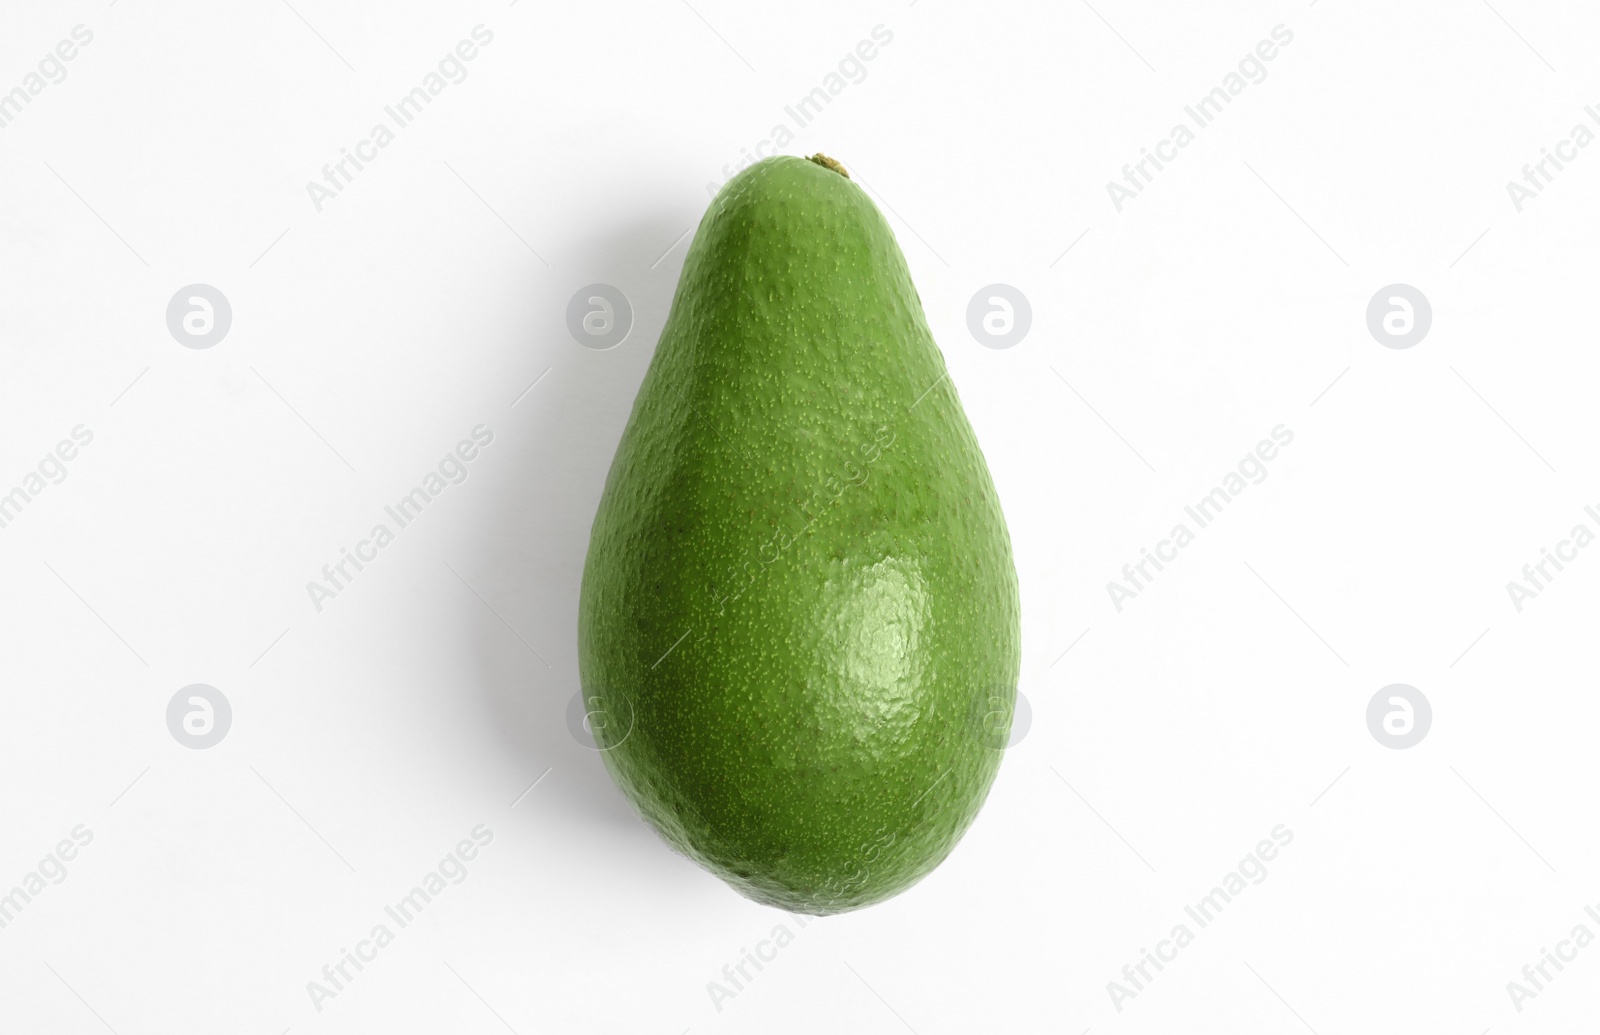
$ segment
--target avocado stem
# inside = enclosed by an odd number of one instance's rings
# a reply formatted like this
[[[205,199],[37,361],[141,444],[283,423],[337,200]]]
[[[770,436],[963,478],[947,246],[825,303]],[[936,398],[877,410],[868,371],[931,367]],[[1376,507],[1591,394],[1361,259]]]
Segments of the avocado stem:
[[[820,152],[809,157],[808,160],[833,171],[848,179],[850,178],[848,172],[840,162]]]

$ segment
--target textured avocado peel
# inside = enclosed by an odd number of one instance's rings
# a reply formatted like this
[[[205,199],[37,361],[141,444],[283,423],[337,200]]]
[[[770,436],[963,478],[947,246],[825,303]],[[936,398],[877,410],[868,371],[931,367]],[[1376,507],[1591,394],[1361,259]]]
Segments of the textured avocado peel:
[[[579,656],[584,695],[607,715],[629,717],[594,729],[606,766],[628,798],[669,843],[754,900],[801,913],[835,913],[881,901],[915,884],[948,855],[981,808],[999,765],[1019,673],[1020,606],[1009,538],[986,464],[930,332],[900,249],[882,216],[839,162],[822,155],[766,158],[735,175],[713,200],[690,246],[670,312],[616,453],[595,519],[580,597]]]

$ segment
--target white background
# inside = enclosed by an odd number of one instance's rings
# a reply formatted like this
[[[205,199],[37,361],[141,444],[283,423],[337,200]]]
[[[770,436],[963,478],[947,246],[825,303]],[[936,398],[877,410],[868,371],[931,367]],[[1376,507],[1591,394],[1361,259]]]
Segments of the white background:
[[[94,39],[0,134],[0,493],[15,487],[79,423],[95,438],[1,534],[0,892],[21,881],[79,823],[94,839],[0,934],[0,993],[7,1030],[56,1033],[535,1032],[1571,1032],[1595,1015],[1600,947],[1588,947],[1518,1012],[1506,986],[1600,904],[1594,812],[1596,549],[1585,552],[1519,612],[1505,586],[1600,503],[1593,347],[1600,146],[1586,149],[1518,212],[1505,188],[1600,105],[1600,14],[1583,3],[1126,3],[621,3],[15,2],[0,27],[0,89],[10,90],[80,23]],[[594,506],[708,194],[878,25],[894,38],[784,151],[839,157],[888,213],[997,484],[1015,545],[1024,609],[1022,690],[1033,712],[973,830],[939,871],[892,902],[810,924],[749,902],[668,849],[631,811],[564,717],[576,688],[576,596]],[[479,423],[495,438],[453,485],[319,613],[305,589]],[[1279,423],[1295,438],[1228,510],[1119,613],[1106,588]],[[318,1012],[306,988],[479,823],[495,835],[467,872]],[[1267,872],[1119,1012],[1106,989],[1279,823],[1295,834]],[[1105,189],[1281,23],[1294,41],[1120,213]],[[320,213],[306,190],[479,23],[494,41]],[[625,291],[636,321],[622,346],[596,352],[567,332],[567,300],[596,281]],[[232,303],[232,328],[215,348],[183,348],[166,326],[168,299],[191,283],[213,284]],[[187,748],[166,727],[167,701],[189,683],[213,684],[232,702],[232,728],[214,748]],[[983,348],[966,329],[968,300],[997,281],[1028,295],[1034,323],[1016,348]],[[1367,701],[1395,681],[1429,697],[1434,726],[1415,748],[1386,748],[1367,730]],[[1434,323],[1417,347],[1384,348],[1366,327],[1368,299],[1397,281],[1427,295]],[[707,989],[781,923],[794,937],[730,1000]]]

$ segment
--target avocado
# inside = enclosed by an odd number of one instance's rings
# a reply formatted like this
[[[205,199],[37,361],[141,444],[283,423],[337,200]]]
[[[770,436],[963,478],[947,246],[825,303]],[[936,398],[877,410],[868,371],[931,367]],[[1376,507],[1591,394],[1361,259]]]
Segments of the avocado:
[[[838,162],[822,156],[766,158],[735,175],[711,202],[689,249],[666,323],[616,452],[595,517],[581,588],[578,638],[582,693],[607,720],[593,731],[608,770],[632,803],[670,844],[755,901],[797,912],[829,915],[887,899],[919,881],[946,857],[979,811],[996,774],[1012,715],[1020,662],[1020,603],[1009,537],[987,466],[927,325],[903,255],[884,217]]]

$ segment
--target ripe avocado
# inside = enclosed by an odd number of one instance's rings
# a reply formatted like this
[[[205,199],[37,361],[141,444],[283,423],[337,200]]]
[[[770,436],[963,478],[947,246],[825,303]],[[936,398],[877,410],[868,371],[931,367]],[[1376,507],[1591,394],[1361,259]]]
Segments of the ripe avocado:
[[[592,530],[580,597],[579,656],[584,698],[610,719],[594,733],[611,775],[642,814],[673,846],[755,901],[809,914],[836,913],[881,901],[909,887],[941,863],[976,816],[994,779],[1011,719],[1020,662],[1020,605],[1009,537],[988,469],[929,330],[903,256],[883,216],[837,162],[822,156],[766,158],[733,177],[713,200],[690,247],[668,318],[613,461]]]

